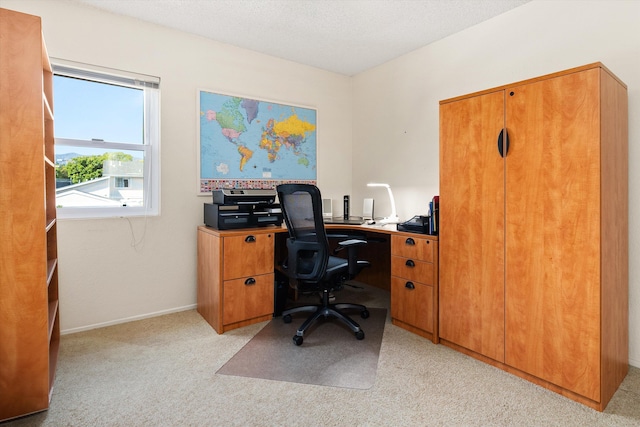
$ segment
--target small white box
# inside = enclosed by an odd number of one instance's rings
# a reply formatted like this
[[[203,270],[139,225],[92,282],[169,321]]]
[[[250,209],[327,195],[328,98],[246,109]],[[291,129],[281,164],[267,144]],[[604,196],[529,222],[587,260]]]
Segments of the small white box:
[[[363,212],[362,216],[363,220],[373,220],[374,199],[372,198],[366,198],[364,199],[363,208]]]
[[[323,218],[329,218],[329,219],[333,217],[332,208],[332,199],[324,199],[323,197],[322,202],[322,210]]]

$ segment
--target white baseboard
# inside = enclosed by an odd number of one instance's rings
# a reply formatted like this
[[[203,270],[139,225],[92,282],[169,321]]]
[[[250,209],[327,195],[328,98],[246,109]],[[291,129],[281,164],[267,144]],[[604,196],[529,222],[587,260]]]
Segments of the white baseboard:
[[[184,311],[195,309],[198,304],[194,304],[186,306],[179,307],[166,310],[139,315],[96,324],[89,325],[76,328],[61,330],[61,335],[71,334],[104,327],[135,321],[164,315]]]

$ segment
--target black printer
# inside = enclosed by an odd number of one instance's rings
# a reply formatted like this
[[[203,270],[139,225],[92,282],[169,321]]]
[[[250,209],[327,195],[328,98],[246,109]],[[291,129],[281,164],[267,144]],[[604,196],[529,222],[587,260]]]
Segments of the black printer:
[[[275,203],[276,197],[276,191],[267,189],[221,189],[213,191],[213,203],[204,203],[204,221],[207,226],[222,230],[258,227],[272,225],[280,226],[284,218],[279,204]]]
[[[226,205],[254,204],[259,205],[271,205],[275,203],[277,192],[272,189],[219,189],[217,190],[213,190],[213,203],[217,204]]]

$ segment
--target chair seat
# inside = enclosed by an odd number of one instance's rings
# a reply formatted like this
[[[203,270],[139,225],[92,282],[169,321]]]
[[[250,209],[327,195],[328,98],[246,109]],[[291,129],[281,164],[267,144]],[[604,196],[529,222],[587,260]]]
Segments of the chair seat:
[[[323,282],[327,282],[331,284],[330,289],[331,290],[336,286],[349,279],[348,274],[349,265],[347,259],[331,256],[328,258],[328,263]],[[318,291],[322,289],[322,282],[308,282],[302,281],[298,283],[297,289],[304,291]],[[356,266],[357,272],[371,265],[368,261],[358,260]],[[288,269],[286,264],[282,264],[282,269],[286,274]]]
[[[329,280],[336,275],[341,273],[348,272],[349,265],[347,259],[340,258],[338,257],[330,256],[325,276]],[[357,260],[357,272],[366,267],[370,266],[370,262],[362,260]]]

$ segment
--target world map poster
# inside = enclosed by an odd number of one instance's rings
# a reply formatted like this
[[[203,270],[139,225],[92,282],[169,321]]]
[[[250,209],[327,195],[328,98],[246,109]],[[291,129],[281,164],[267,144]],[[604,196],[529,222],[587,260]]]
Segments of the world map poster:
[[[316,182],[317,164],[316,150],[317,142],[316,110],[254,99],[203,91],[199,91],[200,124],[199,137],[199,162],[200,166],[199,185],[199,194],[209,194],[213,189],[226,188],[273,188],[282,182]]]

